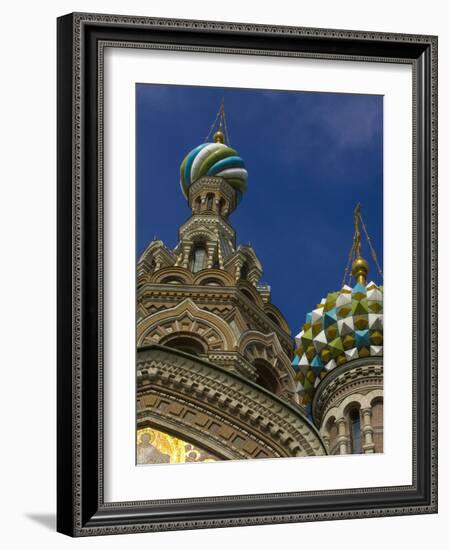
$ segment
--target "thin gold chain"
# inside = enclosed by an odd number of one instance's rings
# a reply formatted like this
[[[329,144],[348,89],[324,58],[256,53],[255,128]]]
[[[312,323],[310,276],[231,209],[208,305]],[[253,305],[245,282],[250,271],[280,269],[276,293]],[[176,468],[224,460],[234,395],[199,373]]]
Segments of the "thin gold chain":
[[[204,141],[207,142],[213,130],[216,126],[217,121],[221,113],[222,105],[221,103],[220,106],[220,107],[216,114],[214,121],[211,126],[208,133],[205,138]]]
[[[226,136],[227,144],[229,145],[231,144],[230,139],[229,133],[227,125],[226,117],[224,107],[224,100],[223,98],[222,109],[222,115],[224,124],[224,128]]]
[[[342,288],[347,282],[350,283],[350,269],[355,256],[359,257],[361,253],[361,242],[359,228],[359,220],[360,222],[365,236],[373,259],[379,273],[383,280],[383,273],[378,261],[377,255],[375,251],[360,212],[360,203],[358,203],[355,208],[354,213],[354,235],[352,245],[348,257],[348,261],[344,273]]]
[[[350,267],[352,263],[355,252],[354,240],[351,247],[351,248],[349,252],[347,265],[346,266],[342,283],[342,287],[346,284],[347,280],[349,283],[349,273]]]
[[[357,204],[354,211],[354,240],[353,245],[358,258],[359,257],[361,252],[360,235],[359,229],[360,207],[360,203],[357,203]]]
[[[365,234],[371,253],[373,259],[380,275],[383,279],[383,273],[381,268],[378,262],[377,255],[372,244],[365,225],[361,215],[359,212],[359,215],[363,230]]]
[[[213,131],[217,126],[217,122],[218,120],[218,130],[224,130],[225,135],[227,144],[230,145],[230,138],[226,119],[224,103],[224,98],[222,98],[219,109],[216,114],[214,121],[211,126],[208,133],[203,141],[207,142],[211,135]]]

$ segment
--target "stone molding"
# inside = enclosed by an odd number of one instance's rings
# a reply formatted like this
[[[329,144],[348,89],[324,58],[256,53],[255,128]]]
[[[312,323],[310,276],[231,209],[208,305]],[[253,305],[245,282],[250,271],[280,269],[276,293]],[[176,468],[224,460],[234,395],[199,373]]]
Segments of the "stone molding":
[[[383,392],[383,358],[369,357],[355,360],[336,368],[321,381],[314,396],[312,407],[312,412],[315,424],[322,427],[324,418],[325,418],[329,409],[336,404],[341,402],[348,396],[359,394],[363,395],[373,390],[379,390]]]
[[[194,182],[188,189],[188,200],[190,208],[193,210],[193,202],[198,195],[206,194],[209,192],[220,192],[227,200],[229,206],[228,213],[230,213],[236,208],[236,192],[228,182],[223,178],[215,176],[203,176]]]
[[[326,454],[325,446],[316,428],[309,421],[301,410],[290,405],[271,393],[234,373],[196,357],[161,346],[149,346],[138,351],[137,374],[138,402],[142,403],[163,394],[170,397],[170,404],[182,406],[188,403],[190,408],[200,409],[208,420],[207,426],[215,421],[219,426],[226,425],[236,432],[246,443],[263,441],[267,456],[312,456]],[[169,414],[149,406],[145,407],[141,404],[138,408],[138,420],[141,426],[146,422],[161,426],[161,416],[170,418]],[[205,428],[197,442],[199,445],[217,452],[217,446],[211,445],[212,435]],[[181,435],[192,438],[192,431],[186,428],[185,421],[176,420],[178,430],[184,430]],[[236,458],[242,458],[241,453],[246,453],[245,458],[254,458],[254,452],[244,451],[242,445]]]
[[[266,333],[275,332],[279,339],[285,352],[289,355],[293,350],[291,337],[287,332],[271,319],[267,315],[263,310],[263,306],[253,303],[238,287],[224,287],[189,285],[177,285],[145,282],[138,288],[137,302],[147,308],[147,302],[152,304],[163,303],[166,308],[171,303],[176,304],[185,299],[189,298],[202,308],[206,309],[216,305],[226,306],[231,304],[245,314],[259,331]]]

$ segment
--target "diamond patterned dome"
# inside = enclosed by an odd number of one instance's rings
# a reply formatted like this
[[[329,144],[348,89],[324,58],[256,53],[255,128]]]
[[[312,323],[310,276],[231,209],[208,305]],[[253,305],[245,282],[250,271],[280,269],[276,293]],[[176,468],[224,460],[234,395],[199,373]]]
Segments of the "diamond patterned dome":
[[[359,282],[353,287],[346,285],[338,292],[329,293],[314,310],[307,314],[306,321],[301,331],[295,338],[297,347],[292,365],[297,372],[297,390],[304,406],[309,409],[316,389],[325,376],[336,367],[358,358],[383,356],[383,288],[372,282],[366,285]]]

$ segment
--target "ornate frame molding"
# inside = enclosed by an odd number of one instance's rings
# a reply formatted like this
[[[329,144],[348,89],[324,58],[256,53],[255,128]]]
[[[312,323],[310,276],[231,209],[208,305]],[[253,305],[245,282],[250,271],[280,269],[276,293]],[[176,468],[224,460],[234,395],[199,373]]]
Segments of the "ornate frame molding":
[[[163,530],[188,529],[437,512],[437,112],[437,38],[433,36],[198,21],[76,13],[58,19],[58,452],[58,531],[74,536],[82,536]],[[413,482],[411,486],[275,494],[239,495],[224,498],[182,499],[163,501],[105,503],[103,496],[103,411],[102,407],[103,369],[102,313],[103,309],[103,151],[102,147],[103,53],[105,46],[193,51],[270,56],[285,56],[411,64],[413,68],[413,191],[414,276],[413,297],[413,373],[414,377]]]

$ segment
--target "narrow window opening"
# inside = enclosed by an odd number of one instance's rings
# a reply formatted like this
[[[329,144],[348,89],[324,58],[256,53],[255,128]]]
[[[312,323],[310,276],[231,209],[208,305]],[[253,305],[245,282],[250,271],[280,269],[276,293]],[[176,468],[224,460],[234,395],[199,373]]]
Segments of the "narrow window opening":
[[[201,247],[196,247],[193,253],[191,269],[193,273],[195,273],[204,269],[205,262],[206,256],[206,252],[205,248]]]
[[[207,210],[213,210],[214,196],[210,194],[207,197]]]
[[[352,450],[354,454],[362,453],[362,443],[361,434],[360,417],[358,409],[353,409],[350,414],[351,429],[352,443]]]

